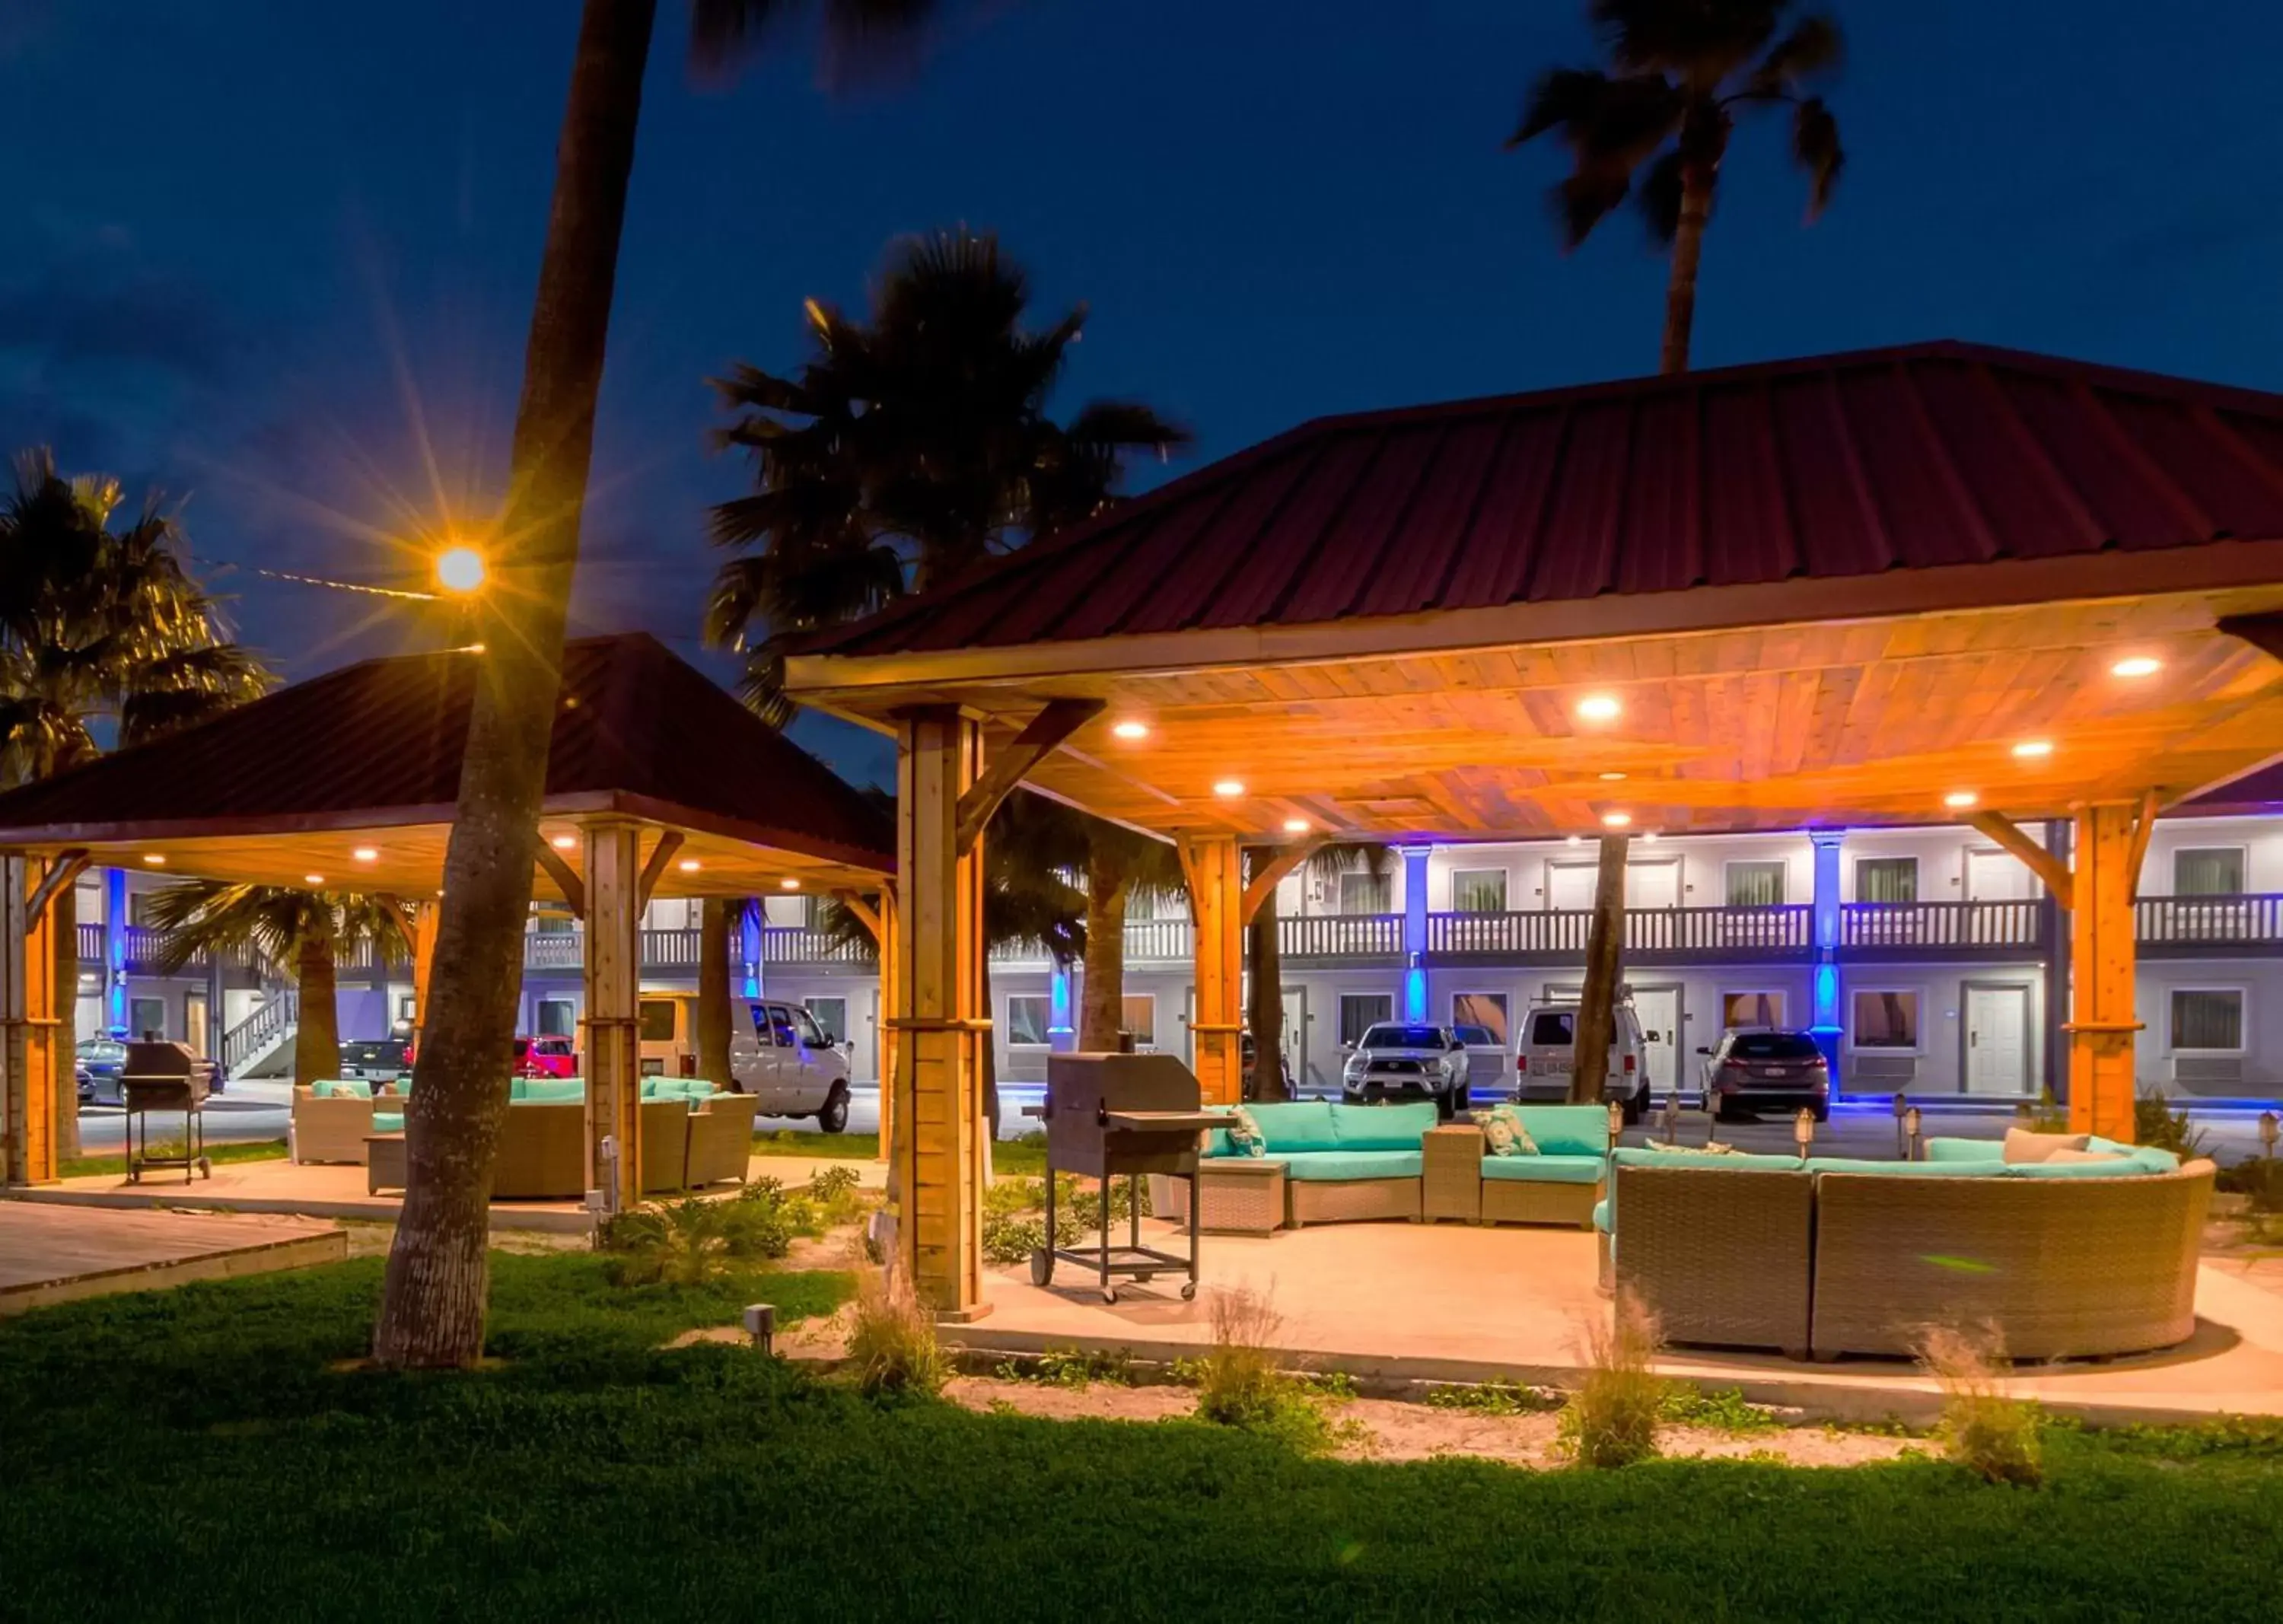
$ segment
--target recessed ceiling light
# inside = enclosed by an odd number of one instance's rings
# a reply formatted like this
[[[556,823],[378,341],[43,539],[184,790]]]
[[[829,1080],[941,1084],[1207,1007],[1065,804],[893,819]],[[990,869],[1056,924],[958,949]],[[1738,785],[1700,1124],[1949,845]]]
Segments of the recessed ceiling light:
[[[304,876],[304,883],[312,886],[322,886],[324,882],[324,877],[318,873],[308,873]]]
[[[1616,696],[1603,693],[1589,695],[1579,700],[1576,707],[1576,713],[1581,719],[1596,722],[1612,720],[1621,714],[1623,705]]]
[[[142,860],[148,866],[164,866],[168,860],[163,854],[156,853],[144,854]]]
[[[1977,803],[1978,796],[1975,792],[1961,790],[1949,792],[1944,796],[1944,805],[1952,808],[1963,808],[1972,807]]]
[[[1603,771],[1598,776],[1601,781],[1609,782],[1624,781],[1629,776],[1622,771]]]
[[[551,838],[550,844],[555,849],[567,851],[575,848],[578,844],[577,836],[569,834],[559,834]]]
[[[1654,844],[1659,839],[1659,832],[1655,830],[1643,831],[1639,838],[1646,844]]]
[[[1295,817],[1285,820],[1282,825],[1284,832],[1290,834],[1301,834],[1308,832],[1311,827],[1310,822],[1304,818]]]
[[[1147,737],[1149,730],[1145,723],[1134,720],[1125,720],[1114,724],[1111,730],[1114,736],[1122,739],[1137,740]]]
[[[1611,828],[1627,828],[1632,821],[1630,813],[1623,811],[1611,811],[1602,814],[1601,821],[1606,826]]]
[[[1571,833],[1566,837],[1565,844],[1570,847],[1578,847],[1583,845],[1583,837],[1576,833]]]
[[[698,860],[692,858],[686,858],[680,861],[677,865],[680,871],[686,873],[697,872],[702,865]]]
[[[2121,678],[2139,678],[2154,675],[2162,668],[2162,661],[2149,656],[2132,656],[2115,661],[2111,668],[2112,675]]]
[[[798,878],[787,877],[781,879],[780,884],[781,888],[787,891],[796,891],[800,889],[801,882]]]
[[[2055,748],[2053,741],[2046,739],[2026,739],[2018,742],[2012,746],[2012,753],[2016,758],[2029,759],[2050,756]]]
[[[1234,779],[1224,779],[1216,782],[1212,786],[1212,792],[1217,796],[1224,798],[1234,798],[1241,796],[1245,792],[1245,786],[1241,781]]]
[[[370,863],[378,861],[379,855],[378,848],[368,847],[361,847],[354,849],[353,855],[357,862]]]

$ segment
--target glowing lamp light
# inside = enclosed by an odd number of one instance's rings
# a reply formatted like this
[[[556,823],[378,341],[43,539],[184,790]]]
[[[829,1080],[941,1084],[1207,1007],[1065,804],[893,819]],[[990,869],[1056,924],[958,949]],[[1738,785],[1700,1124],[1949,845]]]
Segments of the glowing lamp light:
[[[1570,847],[1578,847],[1583,845],[1583,838],[1581,834],[1572,833],[1566,837],[1565,844]]]
[[[578,843],[577,836],[567,834],[560,834],[551,838],[550,844],[557,850],[568,851],[575,848]]]
[[[1612,770],[1601,772],[1598,777],[1601,781],[1608,782],[1624,781],[1628,776],[1625,772]]]
[[[1653,830],[1644,831],[1640,837],[1644,844],[1655,844],[1659,839],[1659,832]]]
[[[1961,809],[1972,807],[1977,803],[1978,796],[1975,792],[1960,790],[1952,792],[1944,795],[1944,806],[1954,809]]]
[[[2019,741],[2012,746],[2012,754],[2017,758],[2026,760],[2048,757],[2053,753],[2054,746],[2050,739],[2034,738]]]
[[[677,866],[680,871],[686,873],[693,873],[700,871],[701,863],[697,859],[687,858],[680,861]]]
[[[2120,678],[2135,679],[2153,675],[2162,668],[2162,661],[2149,656],[2132,656],[2115,661],[2111,668],[2112,675]]]
[[[1632,821],[1631,814],[1624,811],[1612,811],[1602,814],[1601,820],[1604,826],[1613,829],[1620,829],[1629,827]]]
[[[1212,786],[1212,792],[1217,796],[1226,799],[1240,797],[1246,792],[1243,782],[1234,779],[1224,779],[1216,782]]]
[[[787,877],[781,879],[780,886],[781,889],[787,891],[799,891],[801,886],[801,882],[798,878]]]
[[[142,860],[144,864],[156,867],[167,865],[168,858],[161,853],[149,853],[143,855]]]
[[[1311,827],[1307,819],[1297,817],[1286,819],[1282,826],[1285,832],[1297,835],[1308,832]]]
[[[1616,696],[1608,694],[1593,694],[1584,698],[1576,705],[1576,714],[1581,719],[1591,722],[1602,722],[1613,720],[1622,713],[1622,704]]]
[[[1149,730],[1144,722],[1133,720],[1125,720],[1114,724],[1111,730],[1116,738],[1126,740],[1138,740],[1147,737]]]
[[[464,595],[477,591],[484,585],[488,571],[480,551],[464,544],[451,547],[439,554],[435,561],[435,574],[440,585],[449,592]]]
[[[368,847],[362,847],[353,849],[353,858],[361,863],[376,863],[380,855],[378,848]]]
[[[318,873],[308,873],[304,876],[304,883],[312,886],[322,886],[324,882],[324,876]]]

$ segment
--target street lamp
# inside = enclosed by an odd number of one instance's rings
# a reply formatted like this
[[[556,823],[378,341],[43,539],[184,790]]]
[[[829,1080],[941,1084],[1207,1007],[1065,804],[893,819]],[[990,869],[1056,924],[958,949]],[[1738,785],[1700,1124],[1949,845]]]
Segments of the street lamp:
[[[2283,1123],[2279,1123],[2277,1113],[2271,1110],[2262,1112],[2257,1120],[2257,1134],[2263,1147],[2263,1154],[2271,1161],[2273,1158],[2279,1138],[2279,1132],[2283,1130]]]
[[[1897,1138],[1897,1159],[1909,1159],[1908,1144],[1905,1124],[1906,1116],[1910,1109],[1908,1099],[1904,1092],[1898,1091],[1892,1097],[1891,1107],[1896,1124]]]
[[[476,592],[483,587],[487,576],[487,567],[482,553],[471,545],[457,544],[446,549],[436,557],[434,567],[438,583],[448,593],[464,596]]]
[[[1923,1159],[1923,1147],[1921,1138],[1921,1117],[1919,1109],[1913,1106],[1908,1110],[1905,1118],[1908,1146],[1907,1160],[1916,1161]]]
[[[1677,1134],[1680,1113],[1679,1093],[1677,1089],[1669,1093],[1662,1113],[1662,1121],[1666,1144],[1671,1145],[1677,1144]]]
[[[1609,1143],[1613,1148],[1618,1142],[1625,1125],[1625,1117],[1622,1104],[1612,1100],[1608,1106],[1607,1119]]]
[[[1813,1138],[1815,1124],[1812,1111],[1802,1106],[1796,1113],[1793,1123],[1793,1136],[1803,1163],[1807,1159]]]

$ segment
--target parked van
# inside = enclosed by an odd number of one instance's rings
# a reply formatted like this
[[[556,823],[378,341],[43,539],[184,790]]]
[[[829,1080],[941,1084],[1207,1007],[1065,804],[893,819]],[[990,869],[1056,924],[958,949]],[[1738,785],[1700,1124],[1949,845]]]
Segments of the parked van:
[[[1517,1098],[1523,1101],[1555,1101],[1568,1098],[1575,1059],[1576,1027],[1582,1010],[1576,1002],[1533,1004],[1524,1014],[1516,1058]],[[1628,994],[1625,994],[1614,1010],[1614,1035],[1608,1056],[1601,1098],[1619,1103],[1628,1123],[1640,1121],[1652,1102],[1646,1048],[1657,1035],[1642,1030]]]
[[[760,1113],[774,1116],[814,1116],[822,1131],[832,1135],[846,1128],[849,1108],[849,1061],[839,1035],[824,1031],[806,1007],[780,1000],[744,1001],[740,1019],[733,1015],[730,1058],[732,1075],[738,1088],[760,1098]]]

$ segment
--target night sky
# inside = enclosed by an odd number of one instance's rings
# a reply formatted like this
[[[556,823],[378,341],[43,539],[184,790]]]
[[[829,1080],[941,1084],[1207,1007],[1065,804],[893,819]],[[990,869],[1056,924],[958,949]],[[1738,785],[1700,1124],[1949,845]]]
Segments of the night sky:
[[[706,446],[718,418],[705,379],[738,358],[784,371],[802,356],[804,296],[858,305],[891,238],[961,223],[993,230],[1032,273],[1041,322],[1081,299],[1093,313],[1058,406],[1103,394],[1142,397],[1194,427],[1197,452],[1142,485],[1320,414],[1637,374],[1655,368],[1664,271],[1629,212],[1565,258],[1542,203],[1558,151],[1501,152],[1525,85],[1544,65],[1589,59],[1582,3],[1437,0],[1009,0],[966,11],[903,85],[833,95],[798,35],[730,87],[694,85],[685,66],[686,8],[663,0],[622,261],[574,628],[649,628],[690,656],[712,558],[702,516],[747,476]],[[500,492],[577,11],[575,0],[409,0],[375,8],[280,0],[0,0],[0,146],[13,160],[0,254],[0,449],[51,442],[65,465],[183,499],[193,548],[248,639],[294,677],[407,644],[414,629],[372,600],[261,581],[245,565],[387,582],[410,568],[403,545],[448,510],[481,513]],[[2283,7],[2200,0],[2156,10],[2116,0],[1839,0],[1851,63],[1831,93],[1851,158],[1831,212],[1808,230],[1777,119],[1740,131],[1705,253],[1695,356],[1701,366],[1944,336],[2283,389],[2283,327],[2275,322],[2283,132],[2271,105]],[[886,762],[869,737],[806,720],[797,735],[860,779]]]

